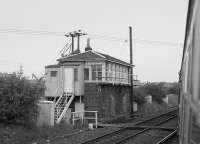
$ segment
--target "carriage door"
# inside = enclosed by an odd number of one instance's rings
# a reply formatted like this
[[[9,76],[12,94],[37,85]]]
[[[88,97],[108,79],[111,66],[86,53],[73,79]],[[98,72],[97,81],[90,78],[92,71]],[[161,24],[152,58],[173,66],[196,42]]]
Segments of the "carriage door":
[[[64,71],[64,92],[69,93],[74,93],[74,69],[72,68],[65,68]]]

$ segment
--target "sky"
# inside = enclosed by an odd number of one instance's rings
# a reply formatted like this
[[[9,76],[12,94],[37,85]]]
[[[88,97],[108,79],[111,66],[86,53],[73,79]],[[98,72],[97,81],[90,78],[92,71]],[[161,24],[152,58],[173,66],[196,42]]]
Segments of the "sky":
[[[129,42],[122,40],[129,38],[129,31],[128,27],[132,25],[133,33],[133,62],[135,66],[133,74],[138,75],[138,79],[142,81],[159,82],[163,81],[172,82],[178,80],[178,73],[180,69],[185,30],[188,0],[19,0],[15,1],[11,0],[0,0],[0,16],[1,20],[0,25],[0,72],[7,72],[9,73],[19,71],[20,65],[23,65],[24,75],[31,77],[32,73],[39,77],[43,75],[45,66],[51,64],[56,64],[59,52],[69,40],[64,34],[80,29],[87,33],[88,35],[81,37],[81,49],[83,52],[86,45],[86,39],[90,37],[93,50],[107,54],[129,62]],[[56,32],[63,33],[63,35],[39,35],[12,33],[2,33],[3,29],[9,29]],[[120,38],[114,40],[110,37]]]

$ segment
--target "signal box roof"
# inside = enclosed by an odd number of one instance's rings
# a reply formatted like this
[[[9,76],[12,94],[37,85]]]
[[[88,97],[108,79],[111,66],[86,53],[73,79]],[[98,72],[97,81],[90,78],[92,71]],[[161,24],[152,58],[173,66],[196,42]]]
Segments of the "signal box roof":
[[[58,59],[58,60],[60,63],[67,62],[72,62],[87,61],[107,61],[120,64],[123,65],[129,66],[132,67],[130,66],[134,67],[134,65],[132,65],[129,63],[113,57],[109,55],[100,53],[98,52],[92,51],[94,50],[90,50],[88,51],[87,51],[83,53],[74,54],[63,57]]]

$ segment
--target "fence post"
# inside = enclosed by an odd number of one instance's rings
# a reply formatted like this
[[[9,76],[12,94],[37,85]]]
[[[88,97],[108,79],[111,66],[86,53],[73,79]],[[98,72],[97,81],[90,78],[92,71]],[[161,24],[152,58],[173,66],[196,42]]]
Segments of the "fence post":
[[[95,125],[97,129],[97,110],[95,113]]]

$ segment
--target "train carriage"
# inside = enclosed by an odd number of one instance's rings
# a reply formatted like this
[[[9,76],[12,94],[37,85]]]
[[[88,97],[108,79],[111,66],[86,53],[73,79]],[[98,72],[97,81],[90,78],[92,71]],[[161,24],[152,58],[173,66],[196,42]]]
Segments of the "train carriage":
[[[182,62],[180,73],[180,88],[179,109],[179,143],[182,144],[199,144],[200,142],[200,1],[198,0],[189,0],[188,11],[186,26],[185,38]]]

